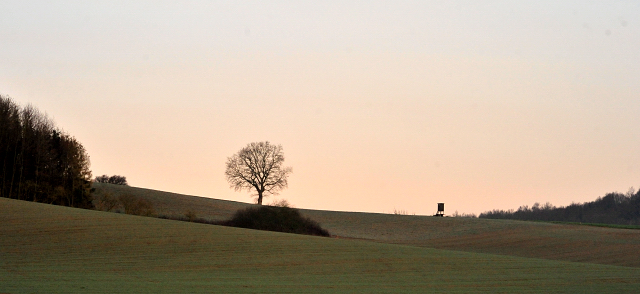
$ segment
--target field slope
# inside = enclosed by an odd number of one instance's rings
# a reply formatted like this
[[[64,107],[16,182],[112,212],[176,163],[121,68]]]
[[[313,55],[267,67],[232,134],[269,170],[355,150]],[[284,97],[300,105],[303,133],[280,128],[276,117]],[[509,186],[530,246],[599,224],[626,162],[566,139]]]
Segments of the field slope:
[[[632,230],[563,224],[504,220],[457,218],[439,218],[427,216],[415,216],[369,213],[322,211],[301,209],[303,214],[317,221],[333,234],[342,238],[360,239],[386,243],[410,245],[429,248],[446,249],[474,252],[592,263],[640,267],[640,230]],[[190,210],[199,216],[213,220],[223,220],[229,218],[236,210],[251,205],[245,203],[190,196],[131,187],[103,184],[96,184],[97,193],[109,192],[115,196],[128,193],[150,200],[155,205],[159,213],[171,215],[181,215]]]
[[[587,293],[608,292],[629,293],[640,290],[640,269],[627,267],[567,262],[443,250],[370,242],[306,236],[249,230],[93,211],[0,198],[0,293],[274,293],[346,293],[505,292]]]

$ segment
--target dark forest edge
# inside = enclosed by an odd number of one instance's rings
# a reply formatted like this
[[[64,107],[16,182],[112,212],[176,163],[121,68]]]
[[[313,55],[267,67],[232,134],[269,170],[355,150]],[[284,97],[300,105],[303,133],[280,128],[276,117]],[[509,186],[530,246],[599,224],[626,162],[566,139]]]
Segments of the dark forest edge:
[[[91,196],[91,176],[89,156],[82,144],[73,137],[55,126],[52,120],[31,105],[22,108],[9,97],[0,94],[0,197],[82,208],[93,208]]]
[[[631,187],[627,193],[612,192],[607,194],[603,197],[599,197],[594,201],[580,204],[576,203],[563,207],[556,207],[549,203],[542,205],[536,203],[531,207],[525,205],[518,208],[518,210],[495,210],[482,213],[478,216],[481,218],[498,219],[507,219],[533,221],[558,222],[566,223],[596,225],[602,226],[615,225],[620,225],[629,228],[640,225],[640,190],[636,191]]]

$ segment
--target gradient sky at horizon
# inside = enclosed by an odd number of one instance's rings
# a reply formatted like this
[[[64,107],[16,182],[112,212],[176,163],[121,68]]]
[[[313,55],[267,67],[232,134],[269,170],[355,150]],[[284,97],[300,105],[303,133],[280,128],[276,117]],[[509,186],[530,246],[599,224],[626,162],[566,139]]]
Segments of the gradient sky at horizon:
[[[593,200],[599,196],[640,184],[640,1],[368,1],[330,2],[308,1],[134,1],[1,1],[0,6],[0,92],[23,105],[30,103],[53,118],[58,126],[77,138],[90,153],[93,174],[125,175],[132,186],[251,203],[248,192],[234,192],[224,180],[225,160],[248,143],[267,140],[284,146],[286,165],[294,167],[287,189],[274,199],[285,199],[300,208],[378,212],[435,213],[437,202],[446,202],[446,212],[478,213],[493,209],[513,209],[536,202],[560,205]]]

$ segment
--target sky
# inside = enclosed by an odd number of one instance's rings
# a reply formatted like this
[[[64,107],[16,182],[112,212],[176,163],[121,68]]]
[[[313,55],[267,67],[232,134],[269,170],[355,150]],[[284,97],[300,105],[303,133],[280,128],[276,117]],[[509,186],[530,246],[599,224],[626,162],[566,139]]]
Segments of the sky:
[[[436,213],[438,202],[445,202],[445,213],[475,213],[549,202],[557,206],[592,201],[606,193],[640,187],[640,1],[179,1],[0,1],[0,92],[22,105],[33,104],[82,143],[89,153],[93,175],[124,175],[132,186],[251,203],[250,193],[231,190],[224,176],[225,160],[251,142],[267,141],[284,147],[285,165],[293,168],[288,188],[264,202],[285,199],[298,208],[428,215]]]

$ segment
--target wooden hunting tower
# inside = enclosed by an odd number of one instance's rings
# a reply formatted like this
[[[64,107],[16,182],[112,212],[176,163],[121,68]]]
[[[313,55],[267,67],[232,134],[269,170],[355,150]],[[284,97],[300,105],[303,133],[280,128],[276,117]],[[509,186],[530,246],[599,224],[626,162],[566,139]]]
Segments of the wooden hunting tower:
[[[433,216],[443,217],[444,215],[444,203],[438,203],[438,210],[436,214]]]

